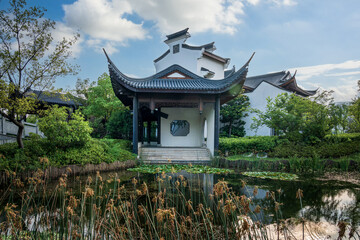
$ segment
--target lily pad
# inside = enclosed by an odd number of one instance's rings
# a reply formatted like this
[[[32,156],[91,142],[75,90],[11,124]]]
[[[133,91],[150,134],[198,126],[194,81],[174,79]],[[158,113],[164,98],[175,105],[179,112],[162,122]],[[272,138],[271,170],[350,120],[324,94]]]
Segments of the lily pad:
[[[199,173],[221,174],[233,173],[234,171],[235,170],[220,168],[216,168],[208,166],[198,165],[187,165],[170,164],[166,165],[141,165],[137,167],[128,169],[128,171],[138,172],[143,173],[148,173],[153,174],[166,172],[164,173],[176,173],[182,171],[182,170],[187,172],[196,174]]]
[[[296,174],[277,172],[243,172],[242,174],[246,176],[259,178],[264,179],[269,179],[282,180],[286,180],[290,181],[298,179],[298,177]]]

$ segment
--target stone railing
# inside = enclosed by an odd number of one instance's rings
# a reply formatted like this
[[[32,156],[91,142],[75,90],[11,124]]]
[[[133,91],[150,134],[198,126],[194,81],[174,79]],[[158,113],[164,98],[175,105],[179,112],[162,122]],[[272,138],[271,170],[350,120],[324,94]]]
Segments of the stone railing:
[[[1,116],[0,117],[0,144],[2,144],[16,141],[16,137],[18,129],[18,127],[14,124],[5,118]],[[23,138],[28,137],[29,137],[30,133],[34,133],[39,135],[43,137],[43,134],[39,129],[38,125],[26,122],[24,122],[24,125]]]

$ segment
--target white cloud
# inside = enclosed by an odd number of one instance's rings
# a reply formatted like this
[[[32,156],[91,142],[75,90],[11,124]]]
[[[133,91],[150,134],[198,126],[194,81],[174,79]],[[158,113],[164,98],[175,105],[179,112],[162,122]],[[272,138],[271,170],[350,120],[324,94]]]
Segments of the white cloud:
[[[328,90],[332,90],[334,91],[333,95],[336,102],[344,102],[351,101],[357,94],[357,90],[354,84],[357,81],[353,82],[354,83],[340,85],[336,87],[329,87]]]
[[[333,94],[335,101],[349,101],[356,96],[357,92],[357,82],[360,78],[360,60],[350,60],[342,63],[334,64],[326,64],[304,67],[289,69],[291,71],[297,70],[297,74],[296,76],[299,85],[299,81],[303,85],[305,89],[314,89],[318,88],[328,90],[333,90],[335,94]]]
[[[245,14],[245,3],[256,6],[262,3],[280,6],[290,6],[296,4],[295,0],[190,0],[88,0],[76,0],[73,4],[62,5],[65,13],[64,21],[67,26],[77,30],[87,35],[87,45],[99,50],[106,45],[110,54],[116,52],[119,45],[124,45],[127,41],[136,39],[141,40],[148,37],[148,32],[140,21],[143,20],[154,24],[156,29],[163,34],[169,34],[182,29],[189,27],[191,33],[211,31],[217,33],[234,34],[242,22],[242,18]]]
[[[124,0],[115,0],[111,1],[105,0],[79,0],[69,5],[62,5],[65,12],[64,20],[67,25],[73,28],[78,29],[90,37],[90,44],[94,45],[95,42],[103,46],[107,44],[100,42],[104,40],[112,42],[112,46],[116,45],[116,43],[122,43],[129,39],[144,39],[147,33],[141,24],[134,23],[123,16],[127,14],[132,14],[132,9],[128,2]]]
[[[315,76],[318,76],[326,74],[331,74],[331,71],[336,71],[343,70],[341,71],[348,70],[360,70],[360,60],[350,60],[345,62],[337,64],[327,64],[319,65],[289,69],[290,71],[294,71],[297,70],[297,79],[305,81],[306,80],[310,79]],[[342,72],[343,76],[346,73]]]
[[[255,6],[259,4],[260,2],[260,0],[246,0],[248,3]]]
[[[244,5],[242,0],[199,0],[195,1],[191,0],[155,0],[151,1],[135,0],[129,0],[133,10],[139,15],[146,20],[154,21],[156,26],[160,31],[162,33],[167,34],[188,27],[190,27],[192,33],[210,31],[218,33],[225,33],[232,34],[236,32],[236,28],[241,22],[241,17],[244,13]]]
[[[277,5],[278,6],[292,6],[297,5],[297,2],[294,0],[268,0],[271,2]]]
[[[332,77],[345,76],[360,75],[360,71],[353,71],[351,72],[345,72],[337,73],[325,74],[326,77]]]

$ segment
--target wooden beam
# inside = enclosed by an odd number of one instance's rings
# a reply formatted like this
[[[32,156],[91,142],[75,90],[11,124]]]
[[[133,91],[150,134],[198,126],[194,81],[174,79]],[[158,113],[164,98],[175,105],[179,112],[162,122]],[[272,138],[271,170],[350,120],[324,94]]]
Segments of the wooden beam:
[[[199,113],[202,114],[203,110],[203,100],[200,96],[199,103]]]

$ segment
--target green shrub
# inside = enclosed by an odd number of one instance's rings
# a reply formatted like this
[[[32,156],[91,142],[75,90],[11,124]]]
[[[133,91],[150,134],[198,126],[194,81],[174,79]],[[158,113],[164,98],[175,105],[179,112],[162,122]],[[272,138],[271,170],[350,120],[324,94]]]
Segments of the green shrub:
[[[42,131],[49,141],[49,143],[53,146],[65,148],[75,146],[83,146],[91,139],[90,134],[92,130],[89,126],[89,123],[87,122],[79,111],[71,114],[71,119],[68,119],[69,116],[66,108],[54,107],[46,111],[46,116],[40,119],[38,124],[41,132]]]
[[[100,141],[105,143],[112,148],[117,148],[124,149],[130,151],[132,150],[132,142],[128,140],[120,139],[108,139],[104,138],[106,139],[100,139]]]
[[[352,154],[360,152],[360,141],[353,140],[355,141],[340,142],[338,143],[322,142],[315,145],[309,145],[289,143],[284,143],[275,147],[268,155],[270,157],[287,158],[291,158],[295,156],[302,158],[312,158],[316,157],[323,158],[338,158],[343,156],[347,156]]]
[[[126,109],[119,110],[112,113],[110,118],[107,124],[106,123],[106,128],[111,138],[118,139],[130,139],[132,132],[132,118],[130,110],[126,108]]]
[[[256,151],[257,152],[266,152],[270,151],[276,147],[281,141],[275,136],[258,136],[254,137],[232,138],[220,138],[219,150],[224,153],[228,151],[230,155]]]
[[[336,143],[343,142],[356,141],[360,141],[360,133],[343,133],[341,134],[335,134],[327,135],[326,134],[325,139],[327,142]]]
[[[104,140],[95,139],[91,139],[83,146],[75,146],[67,148],[60,148],[52,146],[49,139],[43,138],[45,139],[31,140],[24,140],[25,149],[19,149],[16,143],[11,143],[0,145],[0,170],[5,170],[5,169],[18,171],[31,170],[39,168],[47,167],[48,164],[52,166],[64,166],[72,164],[83,165],[88,163],[97,164],[104,162],[109,163],[116,161],[123,161],[135,159],[136,156],[127,150],[129,143],[125,141],[108,139]],[[44,158],[48,159],[48,163],[42,162],[41,158]]]

